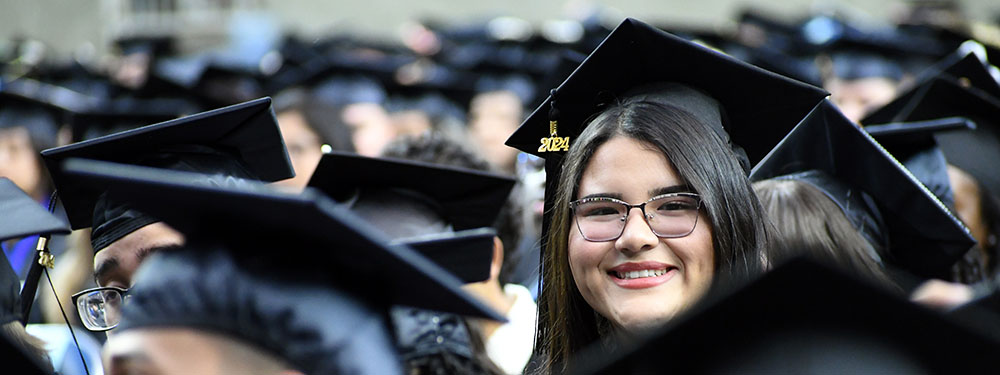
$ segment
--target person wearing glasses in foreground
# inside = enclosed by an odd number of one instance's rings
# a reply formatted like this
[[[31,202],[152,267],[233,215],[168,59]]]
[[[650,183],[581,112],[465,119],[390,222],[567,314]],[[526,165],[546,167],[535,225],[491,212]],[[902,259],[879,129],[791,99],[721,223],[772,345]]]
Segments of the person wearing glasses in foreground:
[[[132,276],[147,257],[159,251],[173,249],[184,244],[184,236],[173,228],[116,197],[106,185],[91,184],[63,172],[63,162],[72,157],[157,168],[201,173],[214,179],[211,183],[219,185],[239,184],[248,180],[271,182],[294,176],[269,99],[263,98],[43,151],[42,156],[53,179],[59,199],[65,207],[72,229],[91,228],[91,244],[94,251],[94,277],[98,287],[75,293],[73,302],[85,327],[93,331],[108,331],[118,324],[118,310],[133,284]]]
[[[561,373],[573,368],[574,354],[595,343],[609,349],[642,335],[685,312],[715,286],[747,278],[762,271],[761,251],[767,241],[766,217],[747,179],[750,163],[759,160],[826,95],[825,91],[754,67],[683,40],[635,20],[626,19],[508,140],[507,144],[546,158],[548,185],[546,189],[547,232],[543,235],[542,283],[534,362],[528,366],[539,373]]]

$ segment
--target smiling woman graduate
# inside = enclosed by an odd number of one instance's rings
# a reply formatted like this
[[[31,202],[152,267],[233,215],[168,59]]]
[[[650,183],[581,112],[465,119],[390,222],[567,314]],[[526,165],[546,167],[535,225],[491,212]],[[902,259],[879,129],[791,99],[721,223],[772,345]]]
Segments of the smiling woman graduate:
[[[546,217],[538,330],[535,347],[538,365],[543,372],[561,372],[572,366],[571,357],[583,347],[596,342],[613,345],[617,338],[629,339],[674,318],[703,297],[713,286],[753,275],[761,268],[760,250],[768,239],[763,213],[746,177],[751,163],[759,160],[827,94],[822,90],[751,66],[633,20],[625,20],[522,125],[506,144],[547,159]]]

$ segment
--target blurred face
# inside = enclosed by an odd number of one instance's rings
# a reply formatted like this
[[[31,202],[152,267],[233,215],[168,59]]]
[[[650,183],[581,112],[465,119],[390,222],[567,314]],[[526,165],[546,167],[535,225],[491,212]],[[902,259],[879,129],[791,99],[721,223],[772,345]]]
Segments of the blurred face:
[[[22,127],[0,129],[0,177],[7,177],[20,188],[37,199],[37,195],[43,193],[38,191],[41,183],[41,172],[39,168],[39,157],[33,148],[28,130]]]
[[[991,235],[983,218],[981,206],[982,202],[982,198],[981,193],[975,179],[964,171],[949,164],[947,170],[953,193],[956,213],[959,218],[966,226],[979,244],[984,260],[989,261],[991,255],[987,249],[988,240]]]
[[[352,128],[352,140],[357,153],[364,156],[374,157],[379,155],[384,147],[396,136],[390,117],[380,105],[372,103],[358,103],[346,106],[343,111],[342,116],[345,123]]]
[[[825,87],[831,94],[832,100],[848,119],[858,122],[868,114],[888,103],[897,95],[897,82],[887,78],[873,77],[847,81],[848,80],[832,79],[826,82]]]
[[[296,175],[295,177],[277,182],[277,185],[287,186],[297,188],[304,188],[308,183],[322,156],[322,144],[318,135],[309,127],[305,118],[302,114],[296,111],[287,111],[277,115],[277,121]]]
[[[713,277],[714,261],[711,227],[705,213],[699,213],[697,225],[691,234],[678,238],[660,238],[653,233],[639,209],[631,209],[628,214],[624,230],[618,239],[604,242],[590,242],[581,235],[574,219],[568,238],[568,257],[575,284],[588,304],[618,328],[634,334],[661,325],[689,307],[703,296],[710,286]],[[690,192],[666,158],[648,144],[626,137],[615,137],[599,147],[585,169],[580,182],[577,199],[585,197],[611,197],[633,204],[639,204],[665,192]]]
[[[112,375],[125,375],[140,374],[147,375],[202,374],[206,375],[223,374],[300,374],[300,372],[285,370],[282,361],[273,356],[229,338],[220,335],[183,328],[163,328],[161,329],[135,329],[126,331],[109,339],[104,351],[105,372]]]
[[[504,144],[506,140],[518,127],[522,118],[522,109],[520,99],[513,93],[504,91],[481,94],[475,97],[470,106],[470,128],[472,138],[489,162],[497,168],[513,172],[517,150]]]

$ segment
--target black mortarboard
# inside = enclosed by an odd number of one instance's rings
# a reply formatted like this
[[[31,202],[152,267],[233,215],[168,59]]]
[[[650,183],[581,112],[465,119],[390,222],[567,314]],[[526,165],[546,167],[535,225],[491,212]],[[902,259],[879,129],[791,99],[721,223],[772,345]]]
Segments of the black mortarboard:
[[[997,84],[980,63],[978,70],[980,74],[974,74],[976,70],[957,72],[959,75],[943,72],[937,74],[898,96],[892,101],[861,120],[862,124],[879,124],[895,122],[928,120],[954,116],[968,117],[980,125],[984,125],[983,119],[990,119],[993,123],[1000,114],[1000,99],[979,87],[992,91]],[[960,65],[963,69],[973,67],[964,63]]]
[[[20,189],[10,180],[4,177],[0,177],[0,212],[4,213],[0,217],[0,242],[10,239],[19,238],[39,234],[69,234],[69,228],[66,223],[49,212],[37,202]]]
[[[604,41],[525,121],[507,141],[507,145],[544,158],[551,154],[538,151],[541,138],[550,136],[550,108],[558,111],[558,136],[574,140],[588,118],[632,89],[653,82],[674,82],[700,90],[717,101],[723,107],[724,129],[715,130],[745,151],[751,165],[762,158],[818,102],[829,94],[821,89],[763,70],[702,46],[664,32],[634,19],[626,19]]]
[[[26,237],[32,235],[68,234],[70,230],[67,224],[49,212],[33,199],[20,189],[9,179],[0,177],[0,232],[0,243],[9,239]],[[32,270],[27,276],[23,292],[18,276],[14,271],[7,256],[3,254],[0,267],[0,278],[3,282],[0,298],[0,324],[15,320],[20,320],[30,310],[30,302],[34,300],[38,280],[37,275],[39,264],[32,264]],[[27,294],[21,297],[21,293]],[[38,260],[36,255],[33,259]]]
[[[427,205],[449,225],[455,230],[462,230],[489,227],[493,225],[515,182],[512,178],[480,171],[390,158],[374,158],[339,152],[331,152],[323,156],[308,185],[319,189],[337,201],[345,202],[373,192],[384,192],[417,200]],[[405,220],[399,217],[386,220]],[[385,227],[376,223],[376,227]]]
[[[799,179],[817,186],[838,204],[859,231],[885,252],[882,256],[918,275],[934,277],[943,273],[975,243],[964,226],[943,206],[941,202],[884,149],[862,130],[847,119],[828,101],[823,101],[777,146],[754,169],[749,178],[753,181],[782,177]],[[817,173],[823,177],[813,178]]]
[[[69,233],[69,228],[67,224],[49,212],[16,186],[12,181],[0,176],[0,213],[0,243],[9,239],[19,238],[39,234],[44,235]],[[0,324],[22,319],[22,308],[20,295],[21,285],[19,278],[13,269],[6,255],[0,252],[0,294]]]
[[[975,129],[975,124],[966,118],[958,117],[952,117],[934,120],[903,123],[895,123],[865,126],[865,130],[900,162],[943,203],[954,212],[954,198],[949,177],[947,173],[947,162],[944,154],[934,139],[934,134],[940,132],[965,129]]]
[[[471,283],[485,281],[490,277],[494,245],[495,230],[488,228],[481,228],[457,232],[440,233],[416,238],[397,240],[396,242],[412,248],[444,269],[450,272],[465,283]]]
[[[949,163],[971,174],[993,194],[1000,197],[1000,176],[994,162],[1000,159],[1000,113],[1000,98],[991,95],[981,87],[988,89],[996,84],[989,75],[966,73],[958,76],[954,76],[946,72],[939,74],[902,94],[888,104],[869,115],[860,122],[864,124],[877,124],[890,122],[921,121],[953,116],[967,117],[977,124],[976,129],[972,130],[941,132],[934,135]],[[961,66],[982,72],[986,69],[980,63]]]
[[[272,181],[282,180],[294,176],[268,97],[248,102],[48,150],[42,152],[57,191],[65,207],[71,226],[75,229],[93,227],[92,240],[95,252],[138,228],[157,221],[125,205],[119,205],[105,194],[106,189],[82,185],[62,173],[61,162],[69,158],[83,158],[213,174],[220,173],[236,177]]]
[[[65,162],[64,171],[82,184],[103,186],[184,234],[187,248],[218,245],[233,251],[235,257],[264,266],[277,274],[283,269],[291,270],[291,276],[324,275],[341,287],[353,290],[382,305],[397,304],[498,320],[503,320],[499,315],[461,290],[462,282],[409,247],[391,244],[385,236],[342,206],[312,189],[294,195],[280,192],[259,183],[245,180],[228,188],[226,180],[212,180],[201,174],[79,159]]]
[[[668,370],[679,373],[795,373],[799,374],[856,373],[991,373],[997,368],[991,354],[1000,349],[1000,343],[980,333],[966,328],[939,314],[828,267],[800,258],[785,263],[754,282],[722,298],[710,299],[649,337],[628,343],[612,354],[598,354],[598,350],[583,352],[577,359],[576,374],[608,373],[655,374]]]
[[[974,87],[994,97],[1000,97],[1000,83],[992,76],[985,63],[975,53],[970,52],[963,55],[956,52],[946,57],[924,71],[917,77],[916,82],[921,83],[929,81],[942,74],[954,79],[958,80],[960,85]]]

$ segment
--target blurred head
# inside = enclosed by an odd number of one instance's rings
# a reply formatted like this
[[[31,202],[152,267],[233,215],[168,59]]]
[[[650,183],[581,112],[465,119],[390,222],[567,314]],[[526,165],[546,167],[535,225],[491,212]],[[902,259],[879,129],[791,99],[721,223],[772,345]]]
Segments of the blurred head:
[[[44,180],[40,157],[32,142],[31,138],[27,129],[23,127],[0,129],[0,176],[8,178],[28,194],[37,199],[47,185]]]
[[[162,375],[201,374],[209,375],[218,374],[290,375],[301,373],[288,370],[290,366],[273,354],[229,337],[215,333],[185,328],[152,328],[125,331],[110,339],[104,349],[103,358],[106,374],[158,374]]]
[[[774,228],[769,245],[764,254],[764,259],[769,268],[800,255],[809,256],[825,263],[840,267],[861,277],[888,288],[897,288],[885,272],[878,258],[878,251],[860,234],[837,204],[813,184],[793,179],[771,179],[755,182],[753,186]]]
[[[351,130],[340,119],[340,108],[308,97],[303,90],[292,89],[278,95],[275,100],[276,118],[295,173],[295,177],[276,182],[277,185],[301,189],[306,186],[320,160],[324,149],[343,151],[355,151],[351,141]]]
[[[47,171],[39,154],[41,151],[55,146],[57,129],[59,125],[56,115],[48,111],[31,108],[23,109],[15,105],[5,104],[0,113],[0,177],[6,177],[10,179],[21,189],[37,200],[41,200],[51,187]]]
[[[884,77],[868,77],[849,80],[838,78],[827,79],[823,87],[831,93],[831,99],[847,118],[856,123],[870,113],[888,103],[896,97],[898,81]]]
[[[984,261],[987,275],[995,274],[997,267],[997,259],[999,255],[997,251],[998,243],[997,236],[1000,231],[1000,208],[995,197],[985,190],[975,178],[966,172],[952,165],[948,165],[947,170],[955,201],[955,212],[958,217],[966,226],[977,242],[978,248],[981,252],[981,257]]]
[[[341,115],[344,123],[352,130],[352,142],[355,150],[360,155],[373,157],[378,155],[382,150],[397,134],[396,130],[389,115],[381,105],[374,103],[355,103],[345,106]]]
[[[506,139],[516,130],[523,118],[522,102],[516,94],[510,91],[491,91],[476,95],[471,102],[469,110],[469,132],[471,139],[486,158],[495,168],[511,173],[513,172],[518,150],[505,145]]]
[[[661,102],[632,98],[609,108],[590,120],[565,157],[554,205],[551,225],[543,258],[543,287],[539,300],[540,324],[537,345],[551,363],[565,363],[574,352],[612,330],[637,333],[670,320],[699,300],[711,287],[755,274],[760,269],[759,252],[765,243],[766,230],[761,209],[739,162],[732,149],[703,121],[682,108]],[[587,197],[613,198],[636,205],[666,193],[674,192],[697,194],[699,202],[695,223],[688,234],[674,238],[662,238],[654,232],[639,210],[628,210],[620,237],[598,243],[584,238],[578,224],[581,212],[575,214],[569,203]],[[653,208],[669,210],[681,207],[646,205],[647,215]],[[640,274],[623,275],[634,271],[651,272],[652,276]]]

